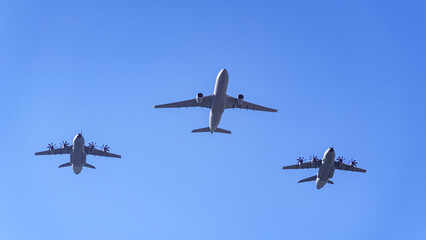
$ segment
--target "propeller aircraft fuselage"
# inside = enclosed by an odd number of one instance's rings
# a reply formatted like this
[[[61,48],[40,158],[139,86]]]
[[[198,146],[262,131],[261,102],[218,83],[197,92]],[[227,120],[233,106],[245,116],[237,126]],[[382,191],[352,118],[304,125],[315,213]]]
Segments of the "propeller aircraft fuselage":
[[[85,144],[85,140],[82,134],[78,134],[74,137],[73,142],[73,147],[72,151],[70,155],[70,163],[72,164],[72,168],[75,174],[79,174],[82,170],[83,168],[83,164],[87,163],[86,162]]]
[[[335,152],[333,148],[330,148],[326,150],[322,159],[322,164],[318,171],[316,181],[316,185],[317,189],[320,189],[325,186],[329,179],[333,177],[335,169],[333,165],[335,157]]]

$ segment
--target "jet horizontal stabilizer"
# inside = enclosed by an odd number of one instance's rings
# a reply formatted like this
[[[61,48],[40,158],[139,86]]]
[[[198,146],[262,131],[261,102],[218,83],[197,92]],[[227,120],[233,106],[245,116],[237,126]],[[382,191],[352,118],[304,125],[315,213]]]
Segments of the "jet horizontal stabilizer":
[[[202,132],[211,132],[211,131],[210,127],[208,127],[204,128],[196,129],[192,131],[193,133]],[[231,134],[231,131],[219,128],[216,128],[216,130],[214,132],[222,133]]]
[[[84,163],[83,166],[86,167],[94,169],[96,169],[94,166],[87,163]]]
[[[69,162],[64,164],[63,164],[58,167],[59,168],[72,166],[73,165]]]
[[[316,181],[317,175],[315,175],[313,176],[299,181],[297,182],[299,183],[312,181]]]

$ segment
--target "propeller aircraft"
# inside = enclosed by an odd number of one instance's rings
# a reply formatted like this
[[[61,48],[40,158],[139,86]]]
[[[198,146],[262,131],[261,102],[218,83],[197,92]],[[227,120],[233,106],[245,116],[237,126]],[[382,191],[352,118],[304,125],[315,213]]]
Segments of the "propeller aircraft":
[[[70,161],[59,166],[59,168],[72,166],[73,170],[75,174],[79,174],[84,167],[95,169],[93,165],[88,164],[86,161],[86,155],[102,156],[106,157],[121,158],[121,156],[116,154],[110,153],[110,147],[107,145],[102,145],[101,149],[98,149],[96,143],[92,142],[85,146],[85,142],[84,138],[81,133],[75,136],[73,140],[73,145],[71,145],[66,141],[62,141],[60,149],[55,147],[57,146],[53,143],[47,144],[48,151],[36,152],[35,154],[36,156],[41,155],[55,155],[70,154]]]
[[[331,147],[326,150],[322,159],[320,159],[314,155],[311,157],[311,161],[305,163],[305,159],[302,157],[297,158],[297,164],[288,166],[284,166],[283,169],[304,169],[319,168],[317,175],[301,180],[298,183],[313,181],[316,181],[316,185],[317,189],[321,189],[326,183],[335,184],[329,179],[333,178],[334,173],[335,169],[349,171],[357,172],[361,172],[365,173],[366,170],[357,167],[357,161],[352,159],[348,164],[344,163],[346,159],[340,156],[335,160],[335,153],[334,148]]]

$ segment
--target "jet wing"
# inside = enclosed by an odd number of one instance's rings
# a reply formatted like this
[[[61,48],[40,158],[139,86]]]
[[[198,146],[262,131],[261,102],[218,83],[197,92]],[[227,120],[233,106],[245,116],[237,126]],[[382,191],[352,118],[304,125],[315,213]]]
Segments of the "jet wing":
[[[359,168],[346,164],[337,162],[336,160],[334,163],[334,165],[335,169],[348,171],[361,172],[365,173],[366,171],[367,170]]]
[[[318,161],[315,163],[309,162],[305,162],[301,164],[290,165],[288,166],[284,166],[283,169],[307,169],[318,168],[322,165],[322,161]]]
[[[86,154],[90,155],[99,156],[110,157],[117,158],[121,158],[121,156],[116,154],[111,153],[101,150],[94,148],[93,149],[86,146],[85,145],[85,150]]]
[[[157,108],[172,108],[191,107],[200,107],[211,108],[214,96],[215,95],[204,96],[203,98],[201,102],[202,103],[199,103],[194,99],[183,101],[172,103],[159,105],[155,105],[152,107]]]
[[[66,146],[68,147],[54,149],[45,151],[37,152],[36,151],[35,155],[55,155],[70,154],[72,151],[72,146]]]
[[[226,104],[225,108],[227,109],[232,108],[237,108],[251,110],[260,111],[273,112],[277,112],[278,110],[270,108],[265,107],[248,102],[245,101],[240,105],[237,103],[238,99],[230,96],[227,96],[226,100]]]

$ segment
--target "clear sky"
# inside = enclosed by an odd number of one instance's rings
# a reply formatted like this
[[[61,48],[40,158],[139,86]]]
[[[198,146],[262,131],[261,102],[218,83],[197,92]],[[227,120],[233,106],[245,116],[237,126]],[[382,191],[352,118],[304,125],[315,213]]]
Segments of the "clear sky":
[[[0,239],[181,239],[186,240],[251,239],[424,239],[426,232],[425,124],[426,50],[426,3],[422,1],[160,1],[53,1],[0,1],[0,124],[1,128],[0,207]],[[228,95],[244,94],[247,101],[278,109],[278,113],[226,110],[219,127],[231,130],[233,134],[192,134],[191,130],[208,126],[208,109],[153,109],[152,105],[194,98],[197,93],[212,94],[217,73],[227,67],[230,77]],[[317,174],[315,170],[283,171],[281,166],[295,163],[298,156],[322,155],[333,144],[338,155],[358,159],[359,166],[368,170],[366,174],[335,171],[334,184],[317,191],[314,182],[297,184],[298,180]],[[45,150],[49,142],[70,141],[82,130],[86,140],[110,145],[112,152],[123,155],[122,159],[88,157],[88,162],[98,169],[84,169],[80,175],[75,175],[70,168],[56,168],[69,160],[68,156],[34,156],[34,152]]]

